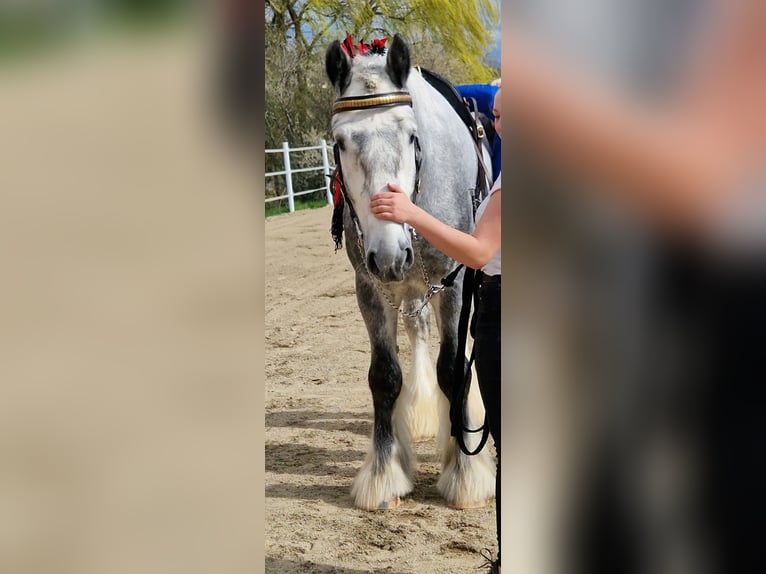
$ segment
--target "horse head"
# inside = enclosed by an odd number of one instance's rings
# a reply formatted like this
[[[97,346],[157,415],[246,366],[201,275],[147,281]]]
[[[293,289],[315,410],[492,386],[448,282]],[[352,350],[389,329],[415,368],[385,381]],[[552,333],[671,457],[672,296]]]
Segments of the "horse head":
[[[399,35],[395,35],[389,49],[384,49],[382,41],[376,41],[374,49],[364,44],[354,47],[349,37],[344,43],[334,41],[326,52],[326,72],[335,89],[336,100],[333,113],[332,130],[336,148],[336,162],[342,166],[341,173],[345,196],[362,237],[365,261],[369,271],[383,281],[402,281],[413,263],[414,253],[410,234],[407,226],[377,219],[370,210],[370,201],[373,195],[386,190],[389,182],[398,183],[411,197],[418,185],[419,169],[419,147],[416,122],[412,107],[412,98],[406,87],[410,71],[410,56],[407,44]]]

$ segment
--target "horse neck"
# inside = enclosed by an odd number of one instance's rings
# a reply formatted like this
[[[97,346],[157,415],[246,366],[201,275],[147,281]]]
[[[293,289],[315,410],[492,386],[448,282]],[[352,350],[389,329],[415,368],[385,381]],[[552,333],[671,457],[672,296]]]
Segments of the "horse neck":
[[[413,98],[413,107],[418,129],[430,133],[454,133],[462,123],[459,117],[454,111],[451,106],[438,91],[425,80],[414,67],[409,76],[407,87]]]
[[[422,151],[422,160],[420,206],[454,227],[463,228],[469,224],[471,204],[469,190],[475,185],[477,164],[472,136],[448,101],[413,68],[406,86],[413,98],[413,105]]]

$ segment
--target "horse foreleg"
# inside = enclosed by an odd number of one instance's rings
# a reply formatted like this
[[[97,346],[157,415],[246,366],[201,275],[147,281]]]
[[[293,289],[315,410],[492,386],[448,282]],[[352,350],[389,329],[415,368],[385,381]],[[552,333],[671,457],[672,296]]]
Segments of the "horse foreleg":
[[[440,396],[440,424],[438,443],[442,461],[442,473],[436,486],[448,505],[454,508],[474,508],[484,506],[495,495],[495,462],[489,447],[490,439],[480,453],[470,457],[462,452],[455,437],[451,436],[451,424],[449,414],[453,385],[462,375],[455,372],[457,352],[457,327],[460,294],[456,291],[447,292],[443,291],[440,295],[438,308],[441,339],[439,355],[437,361],[437,379],[442,392]],[[469,394],[467,408],[464,416],[466,428],[477,429],[484,423],[484,409],[474,373],[473,383]],[[463,433],[464,442],[469,450],[475,450],[480,440],[480,433]]]
[[[428,439],[437,435],[439,428],[439,391],[434,366],[429,353],[430,319],[429,307],[425,307],[417,317],[405,317],[404,323],[412,351],[411,370],[404,383],[397,407],[397,413],[408,427],[413,440],[418,441]],[[420,307],[421,300],[416,298],[412,307]]]
[[[402,374],[396,352],[396,311],[381,305],[377,295],[368,283],[357,280],[357,299],[368,330],[371,347],[371,359],[368,376],[368,380],[373,400],[374,412],[373,432],[370,450],[353,482],[351,492],[356,506],[365,510],[388,509],[398,505],[400,498],[412,490],[412,459],[408,429],[402,418],[396,411],[397,400],[402,387]]]

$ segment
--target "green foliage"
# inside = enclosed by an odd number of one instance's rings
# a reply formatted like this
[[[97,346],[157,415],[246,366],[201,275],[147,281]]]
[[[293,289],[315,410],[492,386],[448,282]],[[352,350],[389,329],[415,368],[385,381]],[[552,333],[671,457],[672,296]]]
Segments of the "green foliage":
[[[3,10],[0,6],[0,59],[21,54],[33,53],[57,45],[66,35],[64,28],[56,24],[53,18],[46,14],[29,11],[23,12],[19,11]]]
[[[164,20],[177,14],[191,5],[190,0],[101,0],[106,12],[118,18],[133,21],[151,22]]]
[[[266,89],[265,134],[266,147],[270,149],[280,148],[283,141],[287,141],[292,148],[318,145],[321,139],[331,140],[329,129],[333,96],[324,72],[324,52],[308,53],[295,45],[289,45],[274,29],[266,29],[265,84]],[[322,174],[305,173],[292,176],[295,191],[319,187],[324,184]],[[290,154],[293,169],[321,165],[319,154],[315,152]],[[282,154],[266,154],[266,173],[284,170]],[[279,178],[267,178],[267,196],[281,195]]]
[[[65,45],[67,41],[76,39],[84,33],[101,30],[111,33],[126,26],[131,29],[157,28],[164,30],[165,25],[182,21],[184,15],[192,13],[198,3],[193,0],[81,0],[77,1],[55,0],[15,0],[9,1],[0,0],[0,59],[47,52]]]
[[[314,209],[327,207],[327,202],[324,197],[308,198],[296,198],[294,202],[295,211],[298,211],[306,209]],[[266,203],[265,212],[265,216],[269,217],[280,214],[289,213],[289,208],[286,200],[278,200],[272,202]]]
[[[487,50],[499,20],[499,0],[474,0],[470,1],[434,0],[266,0],[266,27],[278,32],[288,43],[292,43],[303,53],[313,54],[324,49],[331,39],[350,33],[356,38],[370,40],[375,37],[389,37],[398,32],[411,43],[416,54],[421,43],[440,45],[447,54],[466,66],[471,82],[490,81],[496,74],[483,63],[483,55]]]

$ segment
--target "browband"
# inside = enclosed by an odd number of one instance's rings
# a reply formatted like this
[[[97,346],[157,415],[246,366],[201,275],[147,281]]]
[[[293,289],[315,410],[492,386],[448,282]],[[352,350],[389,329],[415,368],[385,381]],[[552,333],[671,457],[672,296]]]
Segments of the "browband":
[[[387,107],[401,105],[407,105],[412,106],[412,96],[407,92],[392,92],[389,93],[350,97],[338,98],[335,102],[333,108],[333,114],[345,111],[350,111],[381,107]]]

